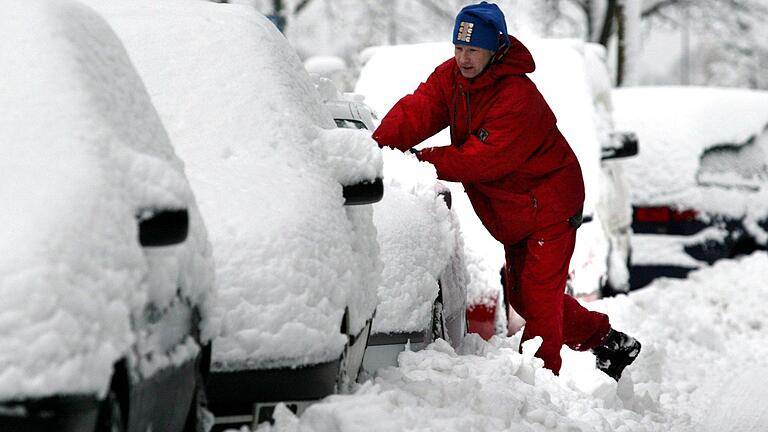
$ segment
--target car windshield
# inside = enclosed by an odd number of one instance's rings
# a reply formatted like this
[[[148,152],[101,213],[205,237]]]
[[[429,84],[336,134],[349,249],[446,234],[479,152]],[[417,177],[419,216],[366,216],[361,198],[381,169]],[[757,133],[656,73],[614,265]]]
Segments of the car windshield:
[[[336,124],[338,128],[358,129],[367,130],[367,128],[363,122],[357,120],[343,119],[335,119]]]
[[[696,177],[698,184],[707,186],[712,185],[724,187],[752,190],[758,190],[763,186],[768,178],[768,159],[766,159],[766,149],[759,145],[760,141],[753,137],[744,144],[723,144],[712,147],[704,151],[701,157]]]

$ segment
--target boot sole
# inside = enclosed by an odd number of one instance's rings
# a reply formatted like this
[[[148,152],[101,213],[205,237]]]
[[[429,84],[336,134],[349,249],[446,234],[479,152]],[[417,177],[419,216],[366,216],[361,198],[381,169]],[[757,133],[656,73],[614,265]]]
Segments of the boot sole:
[[[639,341],[634,348],[629,352],[625,358],[626,360],[620,363],[612,364],[605,370],[602,371],[618,382],[625,368],[633,363],[638,356],[641,350],[642,346]]]

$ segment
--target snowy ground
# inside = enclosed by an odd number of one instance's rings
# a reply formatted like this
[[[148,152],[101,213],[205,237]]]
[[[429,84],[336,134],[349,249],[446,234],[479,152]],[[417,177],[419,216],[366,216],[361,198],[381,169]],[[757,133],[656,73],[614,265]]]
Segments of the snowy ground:
[[[361,385],[353,395],[333,396],[309,408],[299,419],[286,409],[278,409],[276,425],[261,424],[257,432],[381,431],[426,430],[455,431],[723,431],[756,432],[768,428],[768,331],[763,300],[768,293],[768,255],[761,252],[739,260],[725,261],[692,273],[687,280],[659,280],[641,291],[588,304],[592,308],[609,313],[615,327],[637,336],[644,343],[641,355],[618,384],[594,370],[592,354],[564,350],[564,366],[560,377],[552,376],[529,352],[517,354],[518,338],[494,338],[488,343],[471,334],[457,353],[441,340],[420,352],[402,352],[398,367],[381,369],[375,379]]]

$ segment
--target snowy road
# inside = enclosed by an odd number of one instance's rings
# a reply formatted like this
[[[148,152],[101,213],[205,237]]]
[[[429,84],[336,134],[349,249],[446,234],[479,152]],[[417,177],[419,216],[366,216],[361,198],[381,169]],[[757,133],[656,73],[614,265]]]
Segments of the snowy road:
[[[768,331],[768,320],[763,302],[768,294],[768,254],[758,253],[740,260],[723,262],[691,274],[687,280],[659,280],[649,287],[626,296],[594,302],[589,307],[609,313],[616,328],[630,332],[643,342],[643,352],[618,385],[594,369],[592,355],[564,350],[564,366],[561,376],[556,378],[527,353],[518,355],[516,338],[494,338],[488,343],[471,334],[457,354],[447,344],[439,342],[422,351],[402,353],[397,368],[382,369],[374,380],[361,385],[353,395],[334,396],[312,406],[299,419],[287,410],[278,410],[275,426],[261,425],[257,431],[323,432],[328,431],[543,431],[725,431],[754,432],[768,429]]]

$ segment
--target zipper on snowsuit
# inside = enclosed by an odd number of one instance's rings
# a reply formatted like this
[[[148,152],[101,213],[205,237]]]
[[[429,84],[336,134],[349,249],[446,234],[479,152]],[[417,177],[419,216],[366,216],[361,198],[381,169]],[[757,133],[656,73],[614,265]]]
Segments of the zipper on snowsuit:
[[[471,113],[470,94],[469,90],[464,91],[463,85],[459,84],[458,92],[462,94],[464,101],[466,110],[465,123],[465,127],[467,135],[471,135]],[[453,106],[453,118],[451,124],[451,142],[460,147],[464,142],[457,142],[455,134],[457,115],[457,92],[453,92],[452,104]]]

